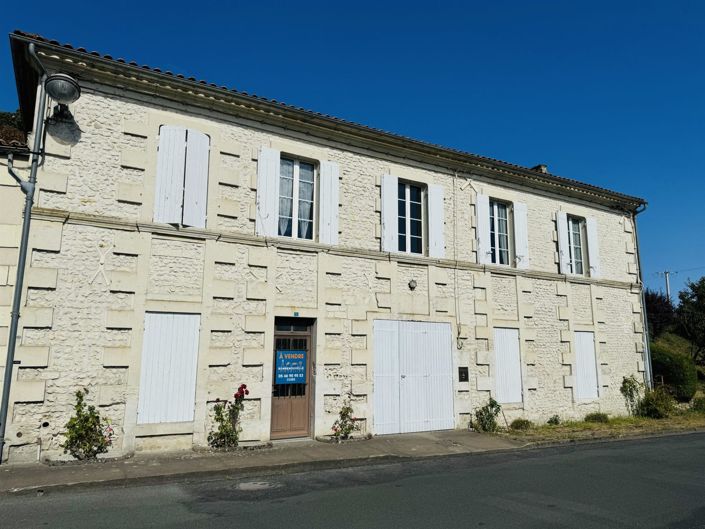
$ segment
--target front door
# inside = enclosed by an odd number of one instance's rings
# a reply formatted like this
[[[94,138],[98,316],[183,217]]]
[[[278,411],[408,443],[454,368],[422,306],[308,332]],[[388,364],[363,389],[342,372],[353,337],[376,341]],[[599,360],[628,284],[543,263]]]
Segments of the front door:
[[[277,318],[275,323],[273,388],[272,393],[272,406],[271,439],[307,437],[310,433],[311,395],[312,391],[311,380],[311,351],[312,321],[299,318]]]

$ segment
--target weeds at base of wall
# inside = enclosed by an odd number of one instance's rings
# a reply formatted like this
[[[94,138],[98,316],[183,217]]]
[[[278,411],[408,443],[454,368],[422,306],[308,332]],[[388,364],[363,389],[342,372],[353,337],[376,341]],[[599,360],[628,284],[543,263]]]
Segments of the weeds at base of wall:
[[[77,461],[85,461],[96,460],[99,454],[107,453],[113,441],[114,431],[109,421],[101,417],[94,405],[85,405],[85,398],[89,393],[88,388],[75,392],[76,401],[74,407],[74,414],[65,425],[66,429],[64,442],[60,445],[65,454],[70,453]]]

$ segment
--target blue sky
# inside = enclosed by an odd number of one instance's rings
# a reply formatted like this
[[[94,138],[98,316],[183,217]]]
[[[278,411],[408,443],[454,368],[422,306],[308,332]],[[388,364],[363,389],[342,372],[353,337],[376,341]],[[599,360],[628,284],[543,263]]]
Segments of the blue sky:
[[[191,3],[119,2],[109,9],[101,2],[87,2],[62,11],[53,3],[18,4],[0,19],[0,28],[6,34],[16,28],[93,50],[199,78],[409,136],[524,165],[547,163],[551,172],[648,199],[650,208],[638,218],[646,285],[661,289],[664,280],[655,274],[661,270],[689,270],[673,276],[674,292],[688,279],[705,275],[705,32],[705,3],[696,1],[582,2],[549,1],[437,2],[270,2]],[[0,109],[14,110],[18,105],[7,43],[0,54]]]

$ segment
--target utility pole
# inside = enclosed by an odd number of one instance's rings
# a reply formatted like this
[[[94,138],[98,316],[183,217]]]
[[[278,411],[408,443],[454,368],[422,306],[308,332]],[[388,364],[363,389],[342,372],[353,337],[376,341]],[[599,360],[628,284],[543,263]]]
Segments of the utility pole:
[[[663,272],[665,277],[666,289],[667,299],[668,297],[669,302],[671,301],[670,282],[670,271],[667,270]]]

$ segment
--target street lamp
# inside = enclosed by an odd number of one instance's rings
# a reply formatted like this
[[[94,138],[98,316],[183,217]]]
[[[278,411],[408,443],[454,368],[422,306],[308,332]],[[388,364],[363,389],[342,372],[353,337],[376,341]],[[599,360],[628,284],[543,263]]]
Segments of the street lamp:
[[[52,118],[59,120],[72,119],[68,106],[80,97],[80,87],[76,81],[68,75],[59,73],[49,75],[37,56],[34,43],[29,43],[28,50],[40,75],[40,90],[35,119],[33,147],[31,154],[31,164],[29,180],[24,180],[14,171],[12,154],[8,155],[8,172],[19,185],[21,190],[25,195],[24,213],[12,309],[2,395],[0,406],[0,465],[4,454],[5,436],[12,379],[23,284],[27,253],[32,206],[36,183],[36,175],[40,160],[43,156],[43,142],[47,94],[57,103]]]

